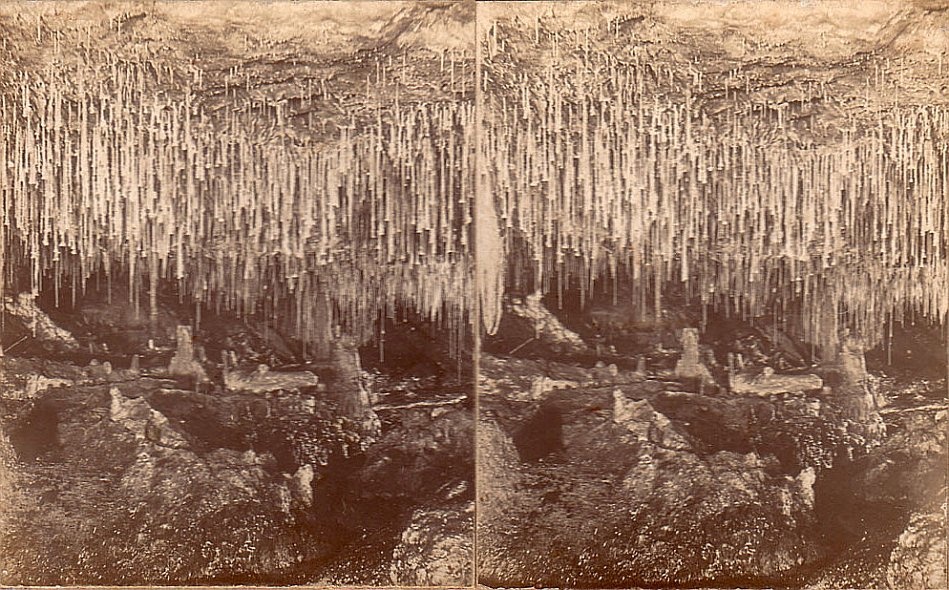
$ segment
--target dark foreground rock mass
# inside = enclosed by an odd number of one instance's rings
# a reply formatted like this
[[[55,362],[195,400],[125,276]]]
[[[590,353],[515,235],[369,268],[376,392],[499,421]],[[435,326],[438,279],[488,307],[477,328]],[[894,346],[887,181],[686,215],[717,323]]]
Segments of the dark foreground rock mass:
[[[485,355],[481,363],[479,449],[479,537],[481,582],[498,586],[643,587],[689,587],[944,588],[946,577],[946,378],[924,374],[887,376],[885,364],[863,374],[843,361],[786,369],[779,374],[814,373],[831,386],[794,392],[729,391],[726,379],[710,384],[694,378],[677,377],[672,369],[681,350],[640,345],[637,361],[632,346],[617,353],[564,355],[560,336],[548,342],[538,337],[529,353]],[[793,337],[763,339],[752,326],[731,322],[731,333],[712,329],[702,336],[698,357],[715,369],[714,358],[751,342],[757,333],[760,364],[778,366],[775,356],[787,357]],[[649,343],[644,326],[638,326],[638,340]],[[653,341],[668,327],[656,324]]]
[[[471,578],[473,511],[473,422],[463,375],[428,374],[425,381],[363,371],[354,348],[327,361],[266,369],[266,391],[226,388],[221,371],[262,371],[242,366],[225,369],[218,362],[192,360],[208,370],[209,382],[171,375],[166,366],[175,354],[164,339],[127,354],[98,355],[78,352],[53,358],[0,356],[0,583],[33,585],[261,583],[460,584]],[[241,336],[226,319],[208,322],[194,336],[194,345]],[[253,334],[248,322],[242,338],[255,360],[280,356]],[[120,312],[100,319],[117,324],[123,320]],[[36,338],[61,339],[60,331]],[[53,350],[54,341],[33,350]]]

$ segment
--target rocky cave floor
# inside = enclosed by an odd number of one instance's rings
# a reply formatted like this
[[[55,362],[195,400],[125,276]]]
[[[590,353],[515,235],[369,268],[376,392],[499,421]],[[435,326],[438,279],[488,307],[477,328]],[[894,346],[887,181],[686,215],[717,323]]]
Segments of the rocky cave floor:
[[[25,295],[5,298],[0,388],[0,584],[276,584],[457,585],[470,583],[474,503],[473,410],[469,400],[470,376],[458,372],[441,345],[410,325],[390,326],[389,337],[397,351],[384,363],[359,363],[359,357],[378,357],[378,351],[338,345],[329,362],[304,363],[295,344],[273,328],[224,316],[205,317],[195,332],[193,368],[208,379],[168,373],[177,352],[175,334],[178,324],[192,325],[196,319],[173,301],[163,303],[154,321],[114,295],[111,303],[102,294],[85,297],[68,310]],[[229,350],[230,368],[214,360]]]
[[[792,334],[731,319],[711,318],[697,343],[695,367],[684,367],[683,328],[699,325],[693,311],[683,307],[650,319],[610,305],[553,314],[554,302],[530,298],[509,300],[500,333],[485,342],[480,364],[479,493],[480,583],[494,586],[650,587],[939,588],[946,586],[946,347],[938,328],[898,327],[889,346],[866,353],[867,371],[855,390],[853,366],[815,363]],[[196,320],[171,302],[162,305],[156,326],[117,297],[90,296],[68,310],[25,296],[5,299],[0,384],[0,584],[273,583],[459,585],[470,583],[474,513],[474,426],[469,377],[425,330],[409,324],[388,326],[384,362],[378,350],[338,346],[329,362],[301,362],[295,344],[274,328],[226,317],[205,317],[195,332],[195,360],[209,381],[168,374],[178,352],[175,331]],[[750,377],[742,394],[728,391],[726,366],[739,362]],[[823,388],[781,391],[814,378]],[[210,361],[226,350],[233,365]]]
[[[557,302],[533,297],[509,299],[499,333],[486,341],[480,365],[479,480],[479,582],[493,586],[621,587],[946,588],[947,400],[945,343],[938,328],[896,328],[889,350],[876,349],[856,358],[856,366],[812,363],[806,346],[768,322],[765,329],[731,318],[710,318],[696,350],[704,379],[683,377],[681,329],[699,325],[701,315],[684,307],[642,318],[625,307],[599,303],[555,313]],[[726,366],[738,360],[750,378],[743,394],[728,392]],[[793,391],[795,382],[806,384],[819,377],[818,388]]]

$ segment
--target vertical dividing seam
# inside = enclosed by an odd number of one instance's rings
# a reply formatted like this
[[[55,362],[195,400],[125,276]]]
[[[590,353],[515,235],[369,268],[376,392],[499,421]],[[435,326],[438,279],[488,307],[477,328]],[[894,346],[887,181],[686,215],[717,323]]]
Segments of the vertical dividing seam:
[[[483,100],[481,86],[481,68],[482,68],[478,2],[473,0],[475,5],[474,24],[473,28],[475,49],[474,54],[474,126],[473,141],[475,153],[473,170],[474,174],[473,188],[474,193],[471,205],[473,209],[472,230],[473,262],[470,266],[473,277],[472,294],[473,298],[472,343],[472,390],[474,397],[473,409],[474,495],[473,533],[472,540],[472,589],[477,588],[479,579],[479,519],[480,489],[479,450],[480,446],[479,435],[480,409],[479,383],[480,371],[481,331],[481,288],[479,276],[478,217],[481,195],[481,180],[480,167],[481,147],[480,143]]]

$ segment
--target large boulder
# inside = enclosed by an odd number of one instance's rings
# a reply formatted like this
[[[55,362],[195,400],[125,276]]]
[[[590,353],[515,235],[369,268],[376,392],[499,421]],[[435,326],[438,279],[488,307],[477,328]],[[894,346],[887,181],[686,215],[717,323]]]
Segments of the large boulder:
[[[506,296],[503,303],[503,312],[497,333],[484,343],[485,349],[492,352],[516,354],[524,356],[562,357],[590,353],[591,349],[579,334],[567,327],[544,303],[542,293],[536,292],[525,296]]]
[[[0,357],[0,399],[11,400],[25,400],[35,398],[50,389],[72,385],[83,380],[85,376],[80,369],[67,364],[39,359],[31,359],[12,357]]]
[[[479,434],[479,499],[480,569],[485,583],[509,586],[554,585],[649,586],[675,584],[710,584],[737,579],[768,579],[813,563],[822,557],[814,514],[816,470],[806,467],[787,473],[773,457],[750,451],[711,450],[707,443],[688,434],[691,427],[652,405],[656,403],[674,414],[685,415],[682,404],[701,404],[706,397],[690,394],[673,404],[646,382],[607,388],[587,387],[552,391],[543,401],[535,402],[498,392],[482,395]],[[562,448],[540,460],[524,454],[524,429],[550,413],[557,409]],[[553,422],[545,418],[541,430],[550,433]]]
[[[415,406],[380,410],[383,427],[381,437],[360,456],[359,467],[338,472],[339,480],[326,479],[316,485],[315,508],[325,498],[325,505],[319,517],[331,520],[337,529],[345,532],[352,541],[337,553],[337,558],[308,582],[320,585],[341,586],[437,585],[458,586],[471,584],[474,517],[473,415],[470,409],[451,404],[446,406]]]
[[[10,446],[16,460],[0,467],[0,487],[13,480],[16,503],[4,511],[0,531],[0,579],[7,584],[186,584],[241,580],[254,581],[282,574],[303,582],[300,562],[324,563],[342,543],[332,522],[314,521],[312,514],[326,498],[319,489],[330,461],[346,461],[347,449],[358,448],[358,434],[333,418],[332,408],[306,403],[303,395],[289,393],[269,401],[273,414],[268,421],[254,415],[254,395],[208,395],[161,388],[162,381],[142,379],[108,386],[92,385],[51,388],[32,400],[21,401],[13,418],[5,418],[1,447]]]
[[[32,294],[24,292],[14,296],[3,296],[1,309],[5,316],[5,322],[15,323],[19,331],[12,327],[4,326],[4,331],[10,331],[12,336],[18,336],[17,340],[9,343],[8,348],[12,350],[15,345],[19,345],[25,339],[30,339],[38,343],[42,349],[48,352],[71,352],[76,350],[79,345],[73,334],[58,325],[41,309],[37,306],[35,298]],[[5,352],[0,346],[0,356]]]
[[[416,509],[393,552],[390,573],[392,583],[403,586],[469,586],[473,581],[474,502],[469,502],[449,508]]]
[[[513,297],[507,303],[504,308],[510,315],[527,320],[533,328],[535,338],[554,347],[565,353],[579,353],[587,351],[587,345],[578,334],[565,327],[560,320],[545,307],[542,300],[544,294],[537,292],[521,298]]]
[[[890,588],[896,589],[911,588],[944,588],[949,587],[947,555],[947,532],[949,525],[947,518],[946,488],[942,488],[942,501],[934,501],[924,510],[914,513],[903,532],[899,536],[890,556],[885,575]]]
[[[686,450],[691,448],[689,441],[678,431],[669,418],[654,409],[650,402],[644,399],[640,400],[628,400],[619,388],[613,390],[613,422],[627,429],[638,441],[648,441],[665,448],[681,450]]]

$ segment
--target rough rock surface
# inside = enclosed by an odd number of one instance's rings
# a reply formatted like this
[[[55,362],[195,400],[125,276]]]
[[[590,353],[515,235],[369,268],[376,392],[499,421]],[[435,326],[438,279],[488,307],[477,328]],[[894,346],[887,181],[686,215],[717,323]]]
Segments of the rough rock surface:
[[[576,353],[588,350],[585,342],[574,332],[566,328],[557,317],[544,306],[541,293],[534,293],[522,298],[512,298],[507,302],[506,309],[511,315],[528,320],[533,328],[537,339],[558,347],[565,353]]]
[[[345,567],[353,584],[389,583],[395,571],[399,580],[430,579],[449,584],[454,571],[463,577],[460,541],[471,529],[472,516],[462,505],[471,499],[471,411],[456,406],[387,410],[381,441],[373,445],[362,439],[360,423],[339,415],[331,401],[307,393],[283,392],[265,395],[218,392],[212,395],[174,389],[172,381],[145,376],[100,383],[70,364],[5,358],[4,379],[26,383],[32,375],[67,382],[27,395],[0,396],[0,488],[6,509],[0,513],[0,584],[249,583],[276,579],[307,583],[342,555],[359,556],[367,530],[374,536],[365,550],[376,556],[373,568]],[[440,564],[420,578],[416,565],[422,562]]]
[[[664,587],[673,584],[724,586],[761,584],[828,589],[848,587],[901,589],[945,586],[945,390],[908,381],[898,383],[870,375],[859,353],[850,362],[820,367],[802,379],[809,386],[762,396],[689,391],[691,378],[670,381],[673,371],[654,368],[639,373],[586,365],[590,360],[483,355],[480,374],[479,478],[480,568],[485,583],[507,586],[555,585]],[[724,355],[734,346],[718,341],[713,354]]]
[[[581,388],[552,390],[542,402],[557,408],[562,421],[562,449],[535,460],[525,460],[517,439],[518,428],[534,419],[538,404],[509,398],[498,390],[482,397],[482,423],[479,429],[481,552],[481,570],[487,582],[509,585],[559,584],[610,585],[690,583],[772,576],[817,560],[821,550],[811,542],[817,530],[812,511],[814,502],[814,469],[801,468],[786,474],[774,458],[748,450],[742,452],[707,448],[712,435],[693,428],[694,435],[679,421],[653,408],[654,404],[683,412],[661,394],[661,386],[643,383],[611,388]]]
[[[474,484],[473,427],[472,413],[464,407],[443,406],[380,410],[382,429],[380,439],[367,449],[361,469],[348,475],[347,499],[342,512],[331,513],[340,528],[352,531],[355,541],[321,576],[308,582],[323,585],[371,584],[376,586],[430,584],[463,585],[471,582],[471,532],[475,526],[472,508]],[[413,506],[405,516],[399,516],[404,506]],[[380,531],[377,527],[380,520],[389,523]]]
[[[886,580],[890,588],[944,588],[949,587],[947,576],[947,534],[949,527],[947,520],[947,504],[945,498],[940,505],[938,501],[932,503],[928,510],[913,514],[906,528],[900,535],[890,557],[886,572]],[[942,498],[946,497],[945,487],[942,492]]]
[[[946,552],[946,507],[947,414],[944,401],[941,407],[924,406],[887,413],[890,431],[885,440],[852,463],[829,472],[819,486],[821,500],[818,510],[846,548],[820,571],[806,578],[808,588],[827,589],[846,587],[901,589],[908,588],[944,588],[947,567]]]
[[[729,385],[732,392],[739,394],[770,395],[785,393],[796,393],[808,391],[819,390],[823,388],[823,381],[817,375],[809,374],[795,375],[777,374],[770,367],[766,367],[759,373],[737,373],[729,376]]]
[[[129,397],[118,388],[94,387],[52,390],[42,398],[49,427],[44,430],[34,423],[28,431],[35,437],[45,434],[51,441],[38,449],[39,440],[12,440],[19,461],[5,467],[21,484],[16,509],[4,511],[11,523],[0,540],[4,583],[72,584],[79,583],[162,583],[205,580],[244,579],[261,570],[277,570],[294,565],[299,557],[318,555],[328,550],[326,542],[300,525],[304,516],[288,502],[291,496],[282,475],[272,467],[274,459],[251,450],[211,446],[196,436],[202,428],[205,436],[212,434],[195,405],[181,406],[174,421],[158,409],[164,396],[158,391],[137,391],[138,397]],[[181,416],[190,413],[199,415],[187,426]],[[110,539],[100,544],[87,543],[90,538]],[[267,530],[283,530],[287,533],[275,537]],[[20,420],[35,419],[36,409]]]
[[[185,365],[201,364],[212,383],[167,378],[175,349],[161,336],[148,346],[149,328],[122,311],[102,306],[93,333],[83,333],[83,347],[68,356],[57,354],[56,359],[0,357],[0,495],[0,584],[172,584],[305,583],[324,579],[335,583],[389,585],[395,580],[434,580],[451,585],[465,584],[463,536],[472,531],[473,457],[471,406],[464,401],[471,387],[439,372],[412,379],[377,374],[369,383],[352,340],[340,341],[330,357],[269,374],[267,391],[228,391],[222,366],[214,362],[226,350],[237,351],[236,371],[284,357],[246,322],[205,312],[205,322],[179,356]],[[188,309],[163,308],[159,324],[172,329],[191,323]],[[73,312],[56,315],[81,327],[90,305],[80,301]],[[118,346],[124,326],[139,342]],[[439,564],[420,575],[418,563]]]
[[[624,427],[640,441],[649,441],[660,447],[677,450],[688,450],[691,446],[684,436],[676,430],[671,421],[663,414],[655,411],[647,400],[628,400],[621,390],[615,389],[613,393],[613,422]]]
[[[25,359],[13,357],[0,357],[0,398],[12,400],[20,400],[32,398],[51,388],[71,385],[84,377],[81,371],[75,367],[53,361],[45,361],[34,359]]]
[[[35,298],[32,294],[24,292],[14,296],[4,296],[2,309],[3,313],[16,320],[29,332],[28,336],[37,339],[44,348],[57,352],[72,351],[78,348],[78,343],[73,334],[58,325],[42,310],[37,306]]]
[[[439,508],[418,510],[413,513],[410,524],[402,533],[400,543],[394,548],[390,574],[392,583],[402,586],[435,586],[468,585],[472,583],[473,569],[473,525],[474,503],[468,502],[462,506],[451,509]]]
[[[320,384],[318,377],[310,371],[271,371],[267,365],[260,365],[256,369],[248,371],[229,371],[224,374],[224,383],[226,388],[232,391],[240,391],[259,394],[279,390],[291,390],[309,387],[316,387]]]

